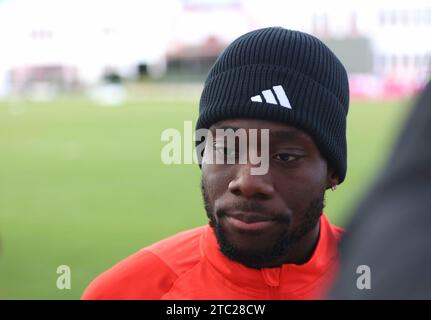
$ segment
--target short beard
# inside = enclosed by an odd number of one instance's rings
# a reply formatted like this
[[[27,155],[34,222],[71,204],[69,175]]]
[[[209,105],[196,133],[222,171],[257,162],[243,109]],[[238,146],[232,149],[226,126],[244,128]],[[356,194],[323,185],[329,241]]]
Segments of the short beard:
[[[269,262],[274,261],[279,261],[288,254],[293,245],[299,242],[306,235],[315,228],[318,223],[325,205],[324,197],[325,193],[325,188],[317,197],[313,198],[309,205],[302,214],[303,218],[298,228],[293,232],[289,233],[285,230],[268,250],[250,253],[244,253],[237,249],[234,244],[227,239],[224,228],[216,221],[213,207],[210,202],[205,184],[202,177],[201,187],[206,213],[209,220],[209,225],[213,228],[221,251],[227,258],[251,268],[256,269],[267,267]],[[290,224],[288,221],[286,230]],[[273,268],[279,265],[274,265]]]

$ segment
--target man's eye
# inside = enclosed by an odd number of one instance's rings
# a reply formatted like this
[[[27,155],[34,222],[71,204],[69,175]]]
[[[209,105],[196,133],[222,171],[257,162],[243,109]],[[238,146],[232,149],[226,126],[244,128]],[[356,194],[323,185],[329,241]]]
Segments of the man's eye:
[[[299,158],[300,157],[287,153],[279,153],[273,156],[274,159],[286,162],[290,162]]]
[[[213,145],[213,150],[215,150],[218,154],[226,156],[235,156],[236,152],[235,148],[232,148],[226,147],[224,143],[219,143],[215,142]]]
[[[219,147],[215,147],[216,152],[217,152],[223,155],[228,156],[235,156],[236,154],[236,152],[234,148]]]

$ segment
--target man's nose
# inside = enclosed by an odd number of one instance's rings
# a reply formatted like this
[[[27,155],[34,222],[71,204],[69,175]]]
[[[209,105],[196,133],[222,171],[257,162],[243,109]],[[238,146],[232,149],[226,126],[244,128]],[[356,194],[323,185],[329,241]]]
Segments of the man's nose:
[[[274,194],[274,187],[269,173],[262,175],[253,175],[250,170],[252,166],[248,164],[246,165],[241,165],[236,175],[234,180],[230,181],[228,188],[230,192],[238,196],[243,196],[247,198],[256,198],[267,199],[271,198]]]

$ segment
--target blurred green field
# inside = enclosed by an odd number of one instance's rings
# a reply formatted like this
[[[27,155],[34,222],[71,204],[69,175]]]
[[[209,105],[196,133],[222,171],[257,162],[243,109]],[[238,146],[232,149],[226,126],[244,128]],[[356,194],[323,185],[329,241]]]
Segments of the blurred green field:
[[[0,299],[77,299],[94,277],[120,260],[151,243],[180,231],[206,223],[200,192],[200,171],[197,165],[180,165],[166,166],[160,162],[160,151],[164,144],[160,139],[161,131],[167,128],[182,129],[184,120],[196,120],[198,100],[151,100],[130,102],[121,107],[100,107],[83,98],[63,98],[52,102],[34,103],[19,101],[0,102]],[[346,181],[334,192],[328,192],[325,211],[332,222],[343,226],[348,220],[348,213],[380,166],[408,110],[407,103],[358,103],[352,102],[348,118],[348,171]],[[72,290],[58,290],[56,286],[58,265],[69,265],[72,271]]]

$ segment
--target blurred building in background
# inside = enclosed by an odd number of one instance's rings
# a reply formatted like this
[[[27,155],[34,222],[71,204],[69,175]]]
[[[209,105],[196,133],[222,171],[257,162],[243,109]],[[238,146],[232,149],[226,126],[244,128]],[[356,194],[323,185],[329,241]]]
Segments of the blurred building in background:
[[[408,96],[420,89],[430,75],[431,44],[428,40],[431,30],[431,2],[424,0],[398,1],[346,1],[327,0],[324,4],[317,1],[304,0],[292,6],[287,2],[272,0],[177,0],[155,1],[123,0],[0,0],[0,96],[28,94],[35,96],[49,96],[61,92],[75,92],[95,85],[114,76],[129,80],[156,79],[202,81],[209,68],[226,45],[240,35],[256,28],[275,25],[307,32],[315,35],[324,41],[341,58],[349,73],[352,97],[397,98]]]
[[[139,71],[138,67],[144,65],[147,73],[156,78],[164,74],[166,69],[166,49],[171,30],[170,22],[178,7],[176,1],[149,1],[127,0],[117,1],[85,0],[0,0],[0,95],[13,94],[49,95],[59,91],[73,90],[93,85],[115,73],[124,78],[134,78]]]
[[[191,73],[202,80],[220,53],[232,40],[249,31],[258,28],[259,24],[254,22],[252,18],[247,11],[245,6],[238,0],[211,1],[183,0],[181,3],[181,10],[174,22],[171,36],[167,50],[167,59],[169,72],[179,75],[184,74],[190,75]]]
[[[375,97],[396,98],[408,96],[422,88],[431,74],[431,42],[425,41],[431,32],[431,2],[420,0],[407,1],[382,1],[370,3],[358,8],[347,8],[342,16],[332,7],[314,16],[312,32],[326,42],[340,58],[347,67],[350,77],[351,94],[355,97]]]

